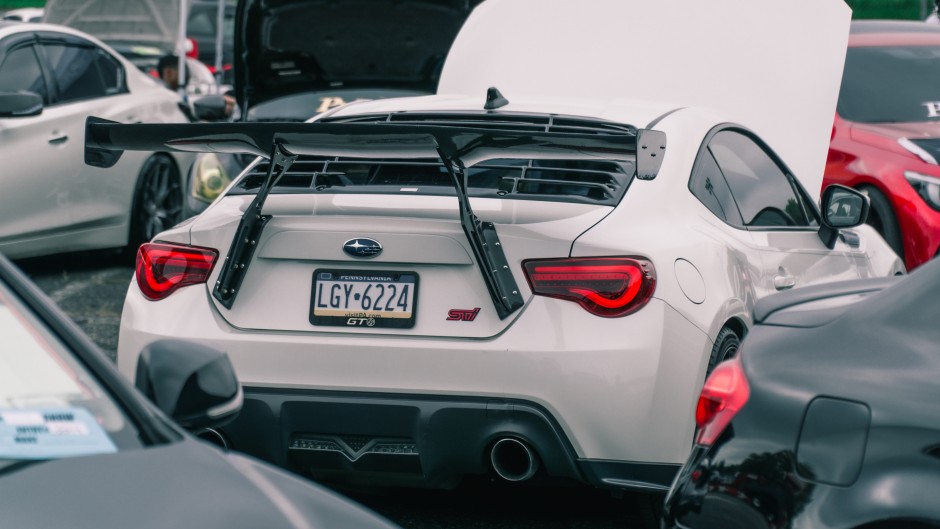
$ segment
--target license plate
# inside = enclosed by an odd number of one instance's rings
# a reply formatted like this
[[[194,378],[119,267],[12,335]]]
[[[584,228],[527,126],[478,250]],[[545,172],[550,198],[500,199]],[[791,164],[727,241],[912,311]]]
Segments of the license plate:
[[[384,272],[353,270],[318,269],[314,272],[310,318],[310,322],[314,325],[351,327],[410,328],[414,326],[416,310],[418,275],[413,272]]]

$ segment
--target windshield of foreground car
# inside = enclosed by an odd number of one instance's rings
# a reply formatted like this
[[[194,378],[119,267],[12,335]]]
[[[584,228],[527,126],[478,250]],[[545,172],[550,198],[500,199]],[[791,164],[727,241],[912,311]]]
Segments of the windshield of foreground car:
[[[64,344],[4,285],[0,283],[0,334],[3,338],[0,348],[0,469],[18,461],[29,460],[45,460],[84,455],[111,453],[118,450],[142,446],[136,429],[91,374],[69,351]]]
[[[889,47],[850,47],[847,52],[842,85],[837,108],[838,114],[847,120],[868,123],[912,122],[940,121],[940,46],[893,46]]]

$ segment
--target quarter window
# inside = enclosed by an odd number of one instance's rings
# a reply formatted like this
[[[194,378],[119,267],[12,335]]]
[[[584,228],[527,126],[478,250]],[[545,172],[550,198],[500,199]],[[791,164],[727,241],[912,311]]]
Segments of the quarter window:
[[[124,92],[124,78],[123,80],[124,71],[118,62],[112,57],[105,52],[99,49],[96,53],[95,61],[100,72],[105,86],[106,93],[110,95]]]
[[[723,174],[738,206],[744,225],[750,227],[806,227],[818,225],[814,212],[793,178],[785,172],[763,148],[750,138],[738,132],[726,130],[717,133],[709,144],[709,149]]]
[[[28,91],[38,94],[47,102],[47,90],[37,58],[32,45],[13,49],[0,64],[0,91],[7,92]]]
[[[706,149],[701,155],[693,172],[689,187],[693,194],[720,219],[732,225],[743,226],[743,220],[726,181],[711,153]]]

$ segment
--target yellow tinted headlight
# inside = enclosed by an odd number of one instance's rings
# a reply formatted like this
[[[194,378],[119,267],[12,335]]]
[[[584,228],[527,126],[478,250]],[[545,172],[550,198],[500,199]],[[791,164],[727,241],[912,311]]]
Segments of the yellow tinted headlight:
[[[231,181],[220,160],[215,154],[209,153],[200,156],[197,161],[192,181],[192,185],[191,192],[193,197],[203,201],[210,202],[217,198],[228,185]]]

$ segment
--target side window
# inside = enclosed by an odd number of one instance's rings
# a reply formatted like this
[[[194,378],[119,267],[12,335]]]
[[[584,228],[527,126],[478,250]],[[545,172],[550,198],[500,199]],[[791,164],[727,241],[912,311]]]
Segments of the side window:
[[[97,65],[98,52],[95,48],[89,47],[59,44],[42,44],[53,70],[58,87],[57,103],[63,103],[104,96],[108,94],[104,79]]]
[[[45,82],[33,46],[29,45],[17,48],[7,54],[0,64],[0,90],[5,92],[28,91],[40,95],[44,101],[48,101]]]
[[[721,131],[716,134],[709,144],[709,148],[728,184],[740,211],[745,226],[754,227],[806,227],[818,225],[813,211],[791,177],[784,172],[768,153],[753,140],[743,134],[732,131]]]
[[[126,92],[124,80],[124,70],[118,61],[104,51],[100,49],[96,51],[96,58],[95,60],[105,86],[106,93],[109,95]]]
[[[727,183],[711,153],[706,149],[697,161],[697,166],[693,171],[689,186],[692,193],[721,220],[736,226],[742,226],[744,223]]]

